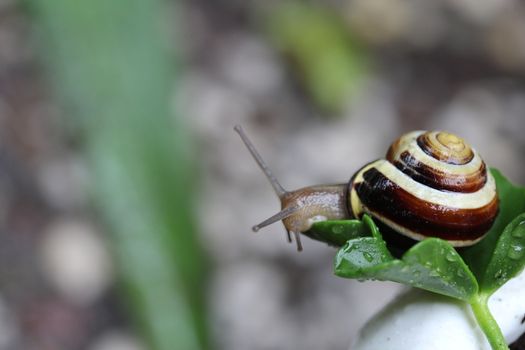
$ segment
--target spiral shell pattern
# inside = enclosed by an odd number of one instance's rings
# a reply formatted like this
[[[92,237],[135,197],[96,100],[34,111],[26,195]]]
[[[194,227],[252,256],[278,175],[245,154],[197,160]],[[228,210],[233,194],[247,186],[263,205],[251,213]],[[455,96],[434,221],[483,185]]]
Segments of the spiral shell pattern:
[[[361,217],[364,213],[368,213],[387,226],[407,237],[418,241],[428,237],[437,237],[447,240],[455,247],[468,246],[480,241],[492,225],[498,212],[498,200],[495,181],[477,152],[458,136],[443,131],[415,131],[402,136],[391,145],[385,159],[381,159],[368,164],[358,171],[349,184],[348,200],[350,212],[355,217]]]

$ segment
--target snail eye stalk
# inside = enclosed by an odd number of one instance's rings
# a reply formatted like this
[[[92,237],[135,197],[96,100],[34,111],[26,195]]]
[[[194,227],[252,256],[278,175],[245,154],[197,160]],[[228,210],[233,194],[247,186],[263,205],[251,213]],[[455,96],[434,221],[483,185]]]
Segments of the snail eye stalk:
[[[239,135],[250,153],[270,183],[279,199],[282,201],[285,196],[288,192],[281,185],[259,153],[240,125],[236,125],[234,129]],[[252,227],[252,231],[256,232],[260,229],[278,221],[282,221],[297,212],[301,208],[295,207],[286,207],[281,211],[260,223]],[[297,250],[302,252],[302,245],[299,232],[293,232],[297,245]],[[289,230],[286,230],[288,242],[292,242],[291,234]]]
[[[287,192],[281,185],[277,179],[273,174],[267,165],[258,152],[253,144],[247,136],[244,131],[240,125],[235,125],[234,129],[239,135],[254,159],[269,181],[278,197],[282,198]]]

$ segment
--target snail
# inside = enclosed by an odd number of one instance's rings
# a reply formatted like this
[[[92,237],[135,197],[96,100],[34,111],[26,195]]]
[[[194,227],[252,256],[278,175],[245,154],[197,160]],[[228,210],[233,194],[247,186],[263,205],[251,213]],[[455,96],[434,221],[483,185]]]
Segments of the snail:
[[[294,234],[298,251],[302,250],[300,234],[308,231],[315,222],[329,220],[359,219],[366,213],[373,217],[380,226],[382,232],[386,231],[402,240],[416,242],[429,237],[437,237],[445,240],[455,247],[467,247],[480,241],[490,229],[498,213],[499,204],[495,180],[478,153],[461,138],[451,133],[440,131],[414,131],[403,135],[393,142],[386,154],[386,158],[373,161],[365,165],[353,175],[348,183],[328,185],[316,185],[292,191],[285,190],[267,166],[241,127],[234,128],[268,179],[281,202],[282,210],[277,214],[252,227],[254,232],[270,224],[282,220],[291,243],[290,233]]]

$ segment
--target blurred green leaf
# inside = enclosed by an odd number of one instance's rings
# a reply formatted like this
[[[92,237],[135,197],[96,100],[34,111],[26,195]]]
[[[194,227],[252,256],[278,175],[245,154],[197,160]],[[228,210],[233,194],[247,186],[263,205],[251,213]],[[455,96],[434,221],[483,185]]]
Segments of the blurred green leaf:
[[[193,160],[189,152],[189,138],[181,120],[170,114],[170,92],[174,79],[172,58],[166,50],[167,34],[163,29],[167,19],[166,3],[161,1],[123,0],[94,0],[83,2],[60,0],[53,1],[33,0],[29,4],[43,30],[38,32],[44,58],[49,68],[49,75],[64,103],[71,123],[81,136],[91,167],[96,203],[110,229],[116,261],[120,269],[125,294],[129,297],[131,309],[153,349],[166,350],[182,349],[186,350],[206,348],[206,323],[203,303],[207,268],[195,231],[192,217],[193,197]]]
[[[490,295],[510,279],[519,274],[523,269],[525,265],[525,212],[514,219],[505,229],[499,238],[483,277],[481,286],[481,292]]]
[[[288,57],[297,69],[299,78],[304,84],[306,89],[318,105],[329,112],[336,113],[340,112],[348,102],[349,98],[355,95],[359,90],[367,69],[367,56],[365,50],[351,36],[338,14],[321,7],[301,2],[284,2],[277,5],[266,19],[269,34],[276,46]]]

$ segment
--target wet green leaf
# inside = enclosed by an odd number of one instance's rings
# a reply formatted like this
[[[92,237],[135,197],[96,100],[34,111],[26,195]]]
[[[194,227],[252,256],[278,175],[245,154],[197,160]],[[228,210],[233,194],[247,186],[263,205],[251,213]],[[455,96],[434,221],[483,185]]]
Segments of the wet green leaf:
[[[383,240],[373,237],[360,237],[358,238],[349,240],[339,251],[335,258],[335,274],[341,277],[364,279],[377,278],[373,271],[376,266],[384,266],[382,264],[394,261]]]
[[[364,221],[358,220],[335,220],[333,221],[324,221],[315,223],[310,230],[304,233],[307,236],[313,239],[328,243],[328,244],[339,247],[343,245],[349,240],[355,238],[367,236],[371,236],[370,226],[366,225]]]
[[[455,249],[448,242],[435,238],[427,239],[417,244],[405,253],[401,259],[392,258],[386,247],[385,243],[380,237],[351,239],[339,251],[335,259],[335,272],[337,276],[350,278],[387,280],[405,284],[463,300],[469,300],[476,294],[478,287],[475,278]]]
[[[498,240],[486,270],[483,276],[482,282],[480,286],[482,292],[490,295],[511,278],[515,276],[521,272],[525,265],[525,213],[515,218],[505,229]]]

